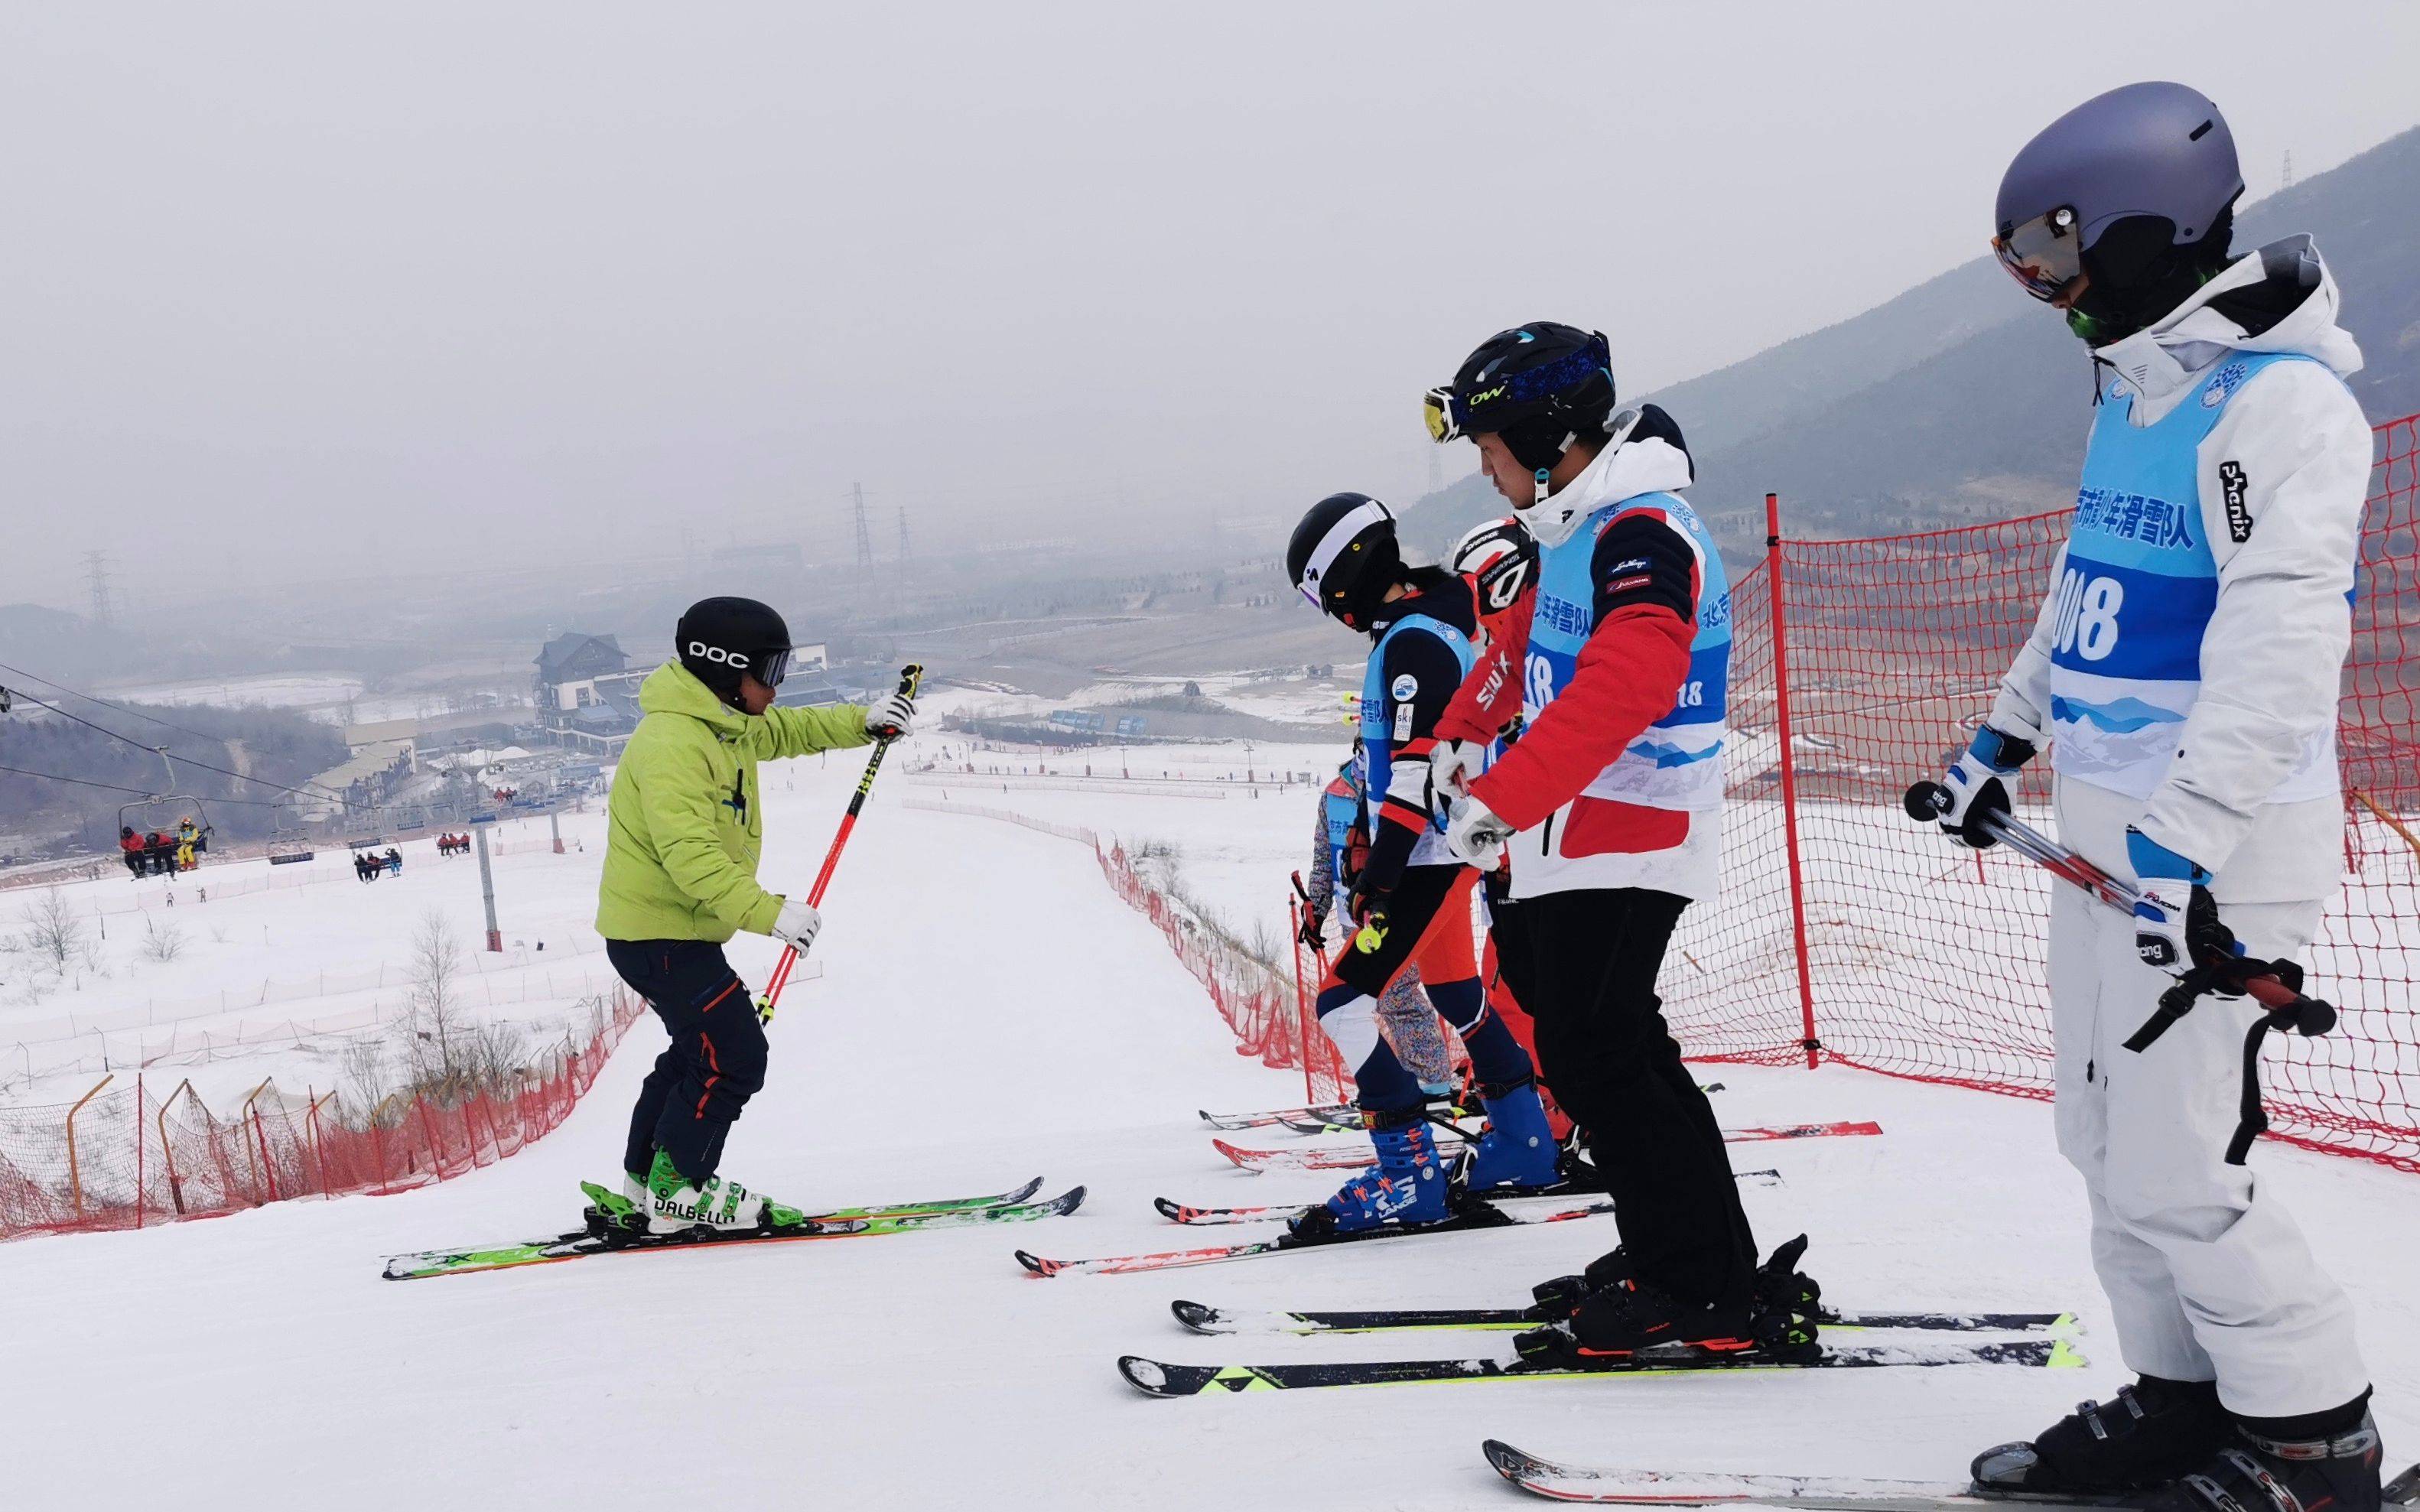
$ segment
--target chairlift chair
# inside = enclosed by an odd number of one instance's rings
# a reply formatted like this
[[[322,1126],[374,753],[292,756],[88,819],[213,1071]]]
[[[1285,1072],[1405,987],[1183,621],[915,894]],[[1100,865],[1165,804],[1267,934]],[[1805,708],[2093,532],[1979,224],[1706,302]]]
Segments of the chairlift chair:
[[[157,831],[166,837],[176,836],[179,820],[190,818],[195,822],[194,850],[198,854],[208,850],[208,839],[213,828],[205,802],[196,795],[176,791],[178,785],[173,761],[165,748],[153,748],[164,764],[167,791],[152,793],[118,807],[119,838],[131,829],[139,836]],[[147,823],[147,811],[164,808],[173,811],[164,827]]]
[[[307,862],[315,858],[316,851],[302,832],[302,826],[296,805],[281,804],[272,812],[273,834],[269,841],[267,854],[269,862],[271,866]]]

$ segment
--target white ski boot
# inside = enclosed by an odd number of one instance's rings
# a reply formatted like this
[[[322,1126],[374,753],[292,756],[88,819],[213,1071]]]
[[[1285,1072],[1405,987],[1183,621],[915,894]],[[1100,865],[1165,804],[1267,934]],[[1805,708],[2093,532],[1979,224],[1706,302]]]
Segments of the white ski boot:
[[[669,1154],[659,1149],[645,1189],[649,1233],[663,1235],[701,1227],[720,1232],[752,1231],[767,1227],[767,1200],[737,1183],[715,1176],[694,1185],[676,1169]]]

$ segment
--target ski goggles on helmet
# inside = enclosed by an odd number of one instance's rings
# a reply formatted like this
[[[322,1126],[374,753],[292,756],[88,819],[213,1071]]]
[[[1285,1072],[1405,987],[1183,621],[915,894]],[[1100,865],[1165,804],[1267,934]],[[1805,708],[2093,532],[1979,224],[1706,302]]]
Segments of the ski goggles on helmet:
[[[781,647],[765,649],[753,658],[756,664],[748,670],[757,680],[768,688],[778,687],[785,679],[792,654],[792,647]]]
[[[1593,333],[1585,346],[1553,361],[1500,376],[1484,371],[1467,393],[1450,384],[1431,389],[1423,397],[1424,418],[1433,440],[1441,443],[1467,435],[1495,430],[1548,407],[1550,401],[1580,386],[1597,373],[1610,374],[1610,347],[1602,333]]]
[[[1443,443],[1458,439],[1462,433],[1453,412],[1451,389],[1443,386],[1432,389],[1425,393],[1422,402],[1425,425],[1434,441]]]
[[[2063,206],[2009,227],[1992,240],[1999,263],[2036,299],[2046,301],[2056,300],[2083,272],[2080,227],[2074,208]]]

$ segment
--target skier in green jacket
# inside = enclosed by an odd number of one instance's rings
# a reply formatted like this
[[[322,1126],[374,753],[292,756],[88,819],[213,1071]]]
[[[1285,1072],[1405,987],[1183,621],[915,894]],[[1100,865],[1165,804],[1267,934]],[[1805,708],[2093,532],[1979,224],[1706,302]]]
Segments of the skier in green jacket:
[[[672,1041],[646,1077],[631,1122],[625,1160],[625,1196],[657,1234],[696,1227],[746,1229],[782,1221],[786,1211],[717,1174],[727,1132],[764,1078],[768,1045],[752,995],[726,961],[721,945],[741,931],[770,934],[804,953],[817,935],[820,916],[809,903],[766,891],[755,880],[762,837],[757,763],[857,746],[908,733],[915,715],[912,696],[896,692],[876,705],[814,709],[771,707],[792,648],[786,625],[771,607],[747,598],[715,596],[690,607],[675,630],[677,659],[658,669],[640,687],[642,718],[620,761],[609,799],[609,838],[596,923],[615,970],[662,1018]]]

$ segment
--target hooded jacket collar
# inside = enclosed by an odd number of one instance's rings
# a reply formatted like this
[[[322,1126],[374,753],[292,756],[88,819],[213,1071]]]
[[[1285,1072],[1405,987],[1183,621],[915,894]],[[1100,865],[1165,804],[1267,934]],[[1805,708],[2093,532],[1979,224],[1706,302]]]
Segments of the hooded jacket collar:
[[[637,700],[643,712],[676,714],[692,717],[711,727],[719,735],[734,739],[745,731],[747,717],[729,707],[685,668],[675,662],[667,662],[651,673],[641,685]]]
[[[2299,234],[2237,259],[2163,320],[2131,336],[2093,351],[2093,357],[2115,370],[2121,384],[2138,396],[2132,420],[2140,426],[2162,419],[2192,388],[2204,370],[2231,352],[2289,353],[2315,358],[2342,378],[2360,369],[2364,359],[2352,336],[2338,324],[2339,291],[2310,237]]]
[[[1568,539],[1580,520],[1607,504],[1650,492],[1681,490],[1694,482],[1694,464],[1678,427],[1659,407],[1649,403],[1619,413],[1608,423],[1609,438],[1604,449],[1570,484],[1542,502],[1515,512],[1542,547],[1557,547]]]

